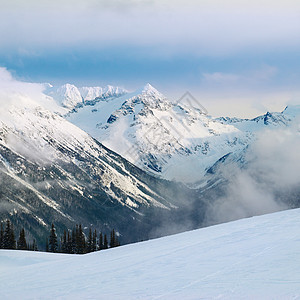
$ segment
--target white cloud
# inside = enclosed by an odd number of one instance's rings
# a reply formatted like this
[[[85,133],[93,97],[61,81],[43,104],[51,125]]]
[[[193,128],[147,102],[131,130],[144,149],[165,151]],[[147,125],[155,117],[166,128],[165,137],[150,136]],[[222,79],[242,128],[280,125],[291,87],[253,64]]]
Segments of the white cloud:
[[[0,111],[1,117],[5,117],[7,111],[11,106],[26,107],[35,107],[40,105],[48,109],[57,111],[61,110],[56,104],[52,98],[46,96],[43,92],[45,87],[43,84],[23,82],[18,80],[14,79],[10,72],[5,68],[0,67]]]
[[[297,120],[293,127],[279,130],[267,130],[261,133],[257,139],[247,152],[246,159],[248,163],[244,169],[241,169],[235,165],[229,165],[221,169],[223,174],[228,181],[228,185],[226,190],[226,194],[215,202],[208,214],[208,221],[218,222],[222,222],[255,215],[273,212],[290,207],[290,202],[294,201],[299,199],[300,171],[299,167],[300,153],[300,141],[299,120]]]

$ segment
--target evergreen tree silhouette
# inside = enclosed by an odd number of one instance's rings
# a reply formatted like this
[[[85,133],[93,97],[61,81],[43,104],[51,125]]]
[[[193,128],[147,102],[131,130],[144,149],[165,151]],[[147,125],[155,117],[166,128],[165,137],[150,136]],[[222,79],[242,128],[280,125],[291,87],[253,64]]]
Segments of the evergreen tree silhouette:
[[[17,244],[17,249],[22,250],[27,250],[28,248],[25,235],[25,231],[23,227],[20,232],[19,237]]]
[[[0,230],[0,249],[4,248],[3,247],[3,243],[4,235],[3,225],[1,221]]]
[[[63,253],[67,253],[67,234],[65,229],[64,232],[63,237],[61,237],[61,252]]]
[[[92,251],[97,251],[97,235],[96,228],[93,233],[92,246]]]
[[[98,249],[101,250],[102,250],[104,246],[103,243],[103,235],[101,231],[99,237],[99,242]]]
[[[79,223],[78,233],[78,237],[77,252],[78,254],[82,254],[86,252],[86,246],[85,237],[82,229],[82,225],[80,224]]]
[[[116,246],[115,239],[115,233],[114,228],[111,232],[110,237],[110,248],[112,248]]]
[[[56,231],[53,223],[52,223],[50,232],[49,241],[49,252],[55,252],[53,253],[57,252],[58,248],[58,244],[57,239]]]
[[[72,245],[72,238],[69,231],[67,233],[67,240],[66,253],[70,253],[71,254],[72,252],[72,248],[73,250]]]
[[[16,242],[13,227],[9,220],[7,220],[5,230],[3,236],[3,248],[6,249],[16,249]]]
[[[107,236],[105,233],[104,238],[103,249],[108,249],[108,243]]]
[[[88,253],[93,251],[93,241],[92,230],[93,229],[89,228],[89,232],[86,248],[86,252]]]
[[[77,240],[76,240],[78,228],[77,229],[77,224],[75,229],[74,227],[71,234],[71,253],[73,254],[77,253],[77,243],[76,245]]]

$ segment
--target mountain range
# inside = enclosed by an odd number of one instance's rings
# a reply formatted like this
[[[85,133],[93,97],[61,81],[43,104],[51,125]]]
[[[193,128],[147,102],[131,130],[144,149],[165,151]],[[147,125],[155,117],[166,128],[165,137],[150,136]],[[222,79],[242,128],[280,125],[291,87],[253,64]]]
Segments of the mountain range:
[[[208,224],[207,211],[224,193],[228,182],[218,167],[232,161],[245,163],[245,153],[260,131],[265,128],[288,128],[299,114],[299,107],[290,107],[279,113],[268,113],[255,119],[217,118],[208,115],[200,103],[190,106],[191,95],[181,101],[172,102],[149,84],[135,92],[116,87],[79,87],[69,84],[57,87],[46,84],[44,102],[25,101],[11,104],[5,112],[0,114],[0,188],[1,194],[0,213],[1,219],[10,218],[17,228],[24,227],[40,244],[54,222],[59,233],[81,222],[86,230],[89,226],[104,232],[116,228],[122,244],[200,227]],[[289,207],[298,206],[299,202],[295,201]]]
[[[146,86],[132,93],[128,93],[124,90],[120,93],[114,93],[107,97],[97,96],[93,102],[85,103],[83,96],[80,106],[73,107],[65,114],[65,118],[88,133],[107,147],[142,169],[149,173],[164,179],[182,182],[192,185],[201,180],[208,170],[221,158],[229,154],[241,152],[255,139],[256,133],[266,128],[273,129],[289,126],[299,113],[299,107],[288,107],[283,112],[267,113],[252,119],[244,119],[224,117],[215,118],[209,115],[203,110],[201,105],[192,95],[188,94],[179,101],[173,102],[169,100],[148,83]],[[73,95],[65,95],[65,102]],[[110,88],[118,91],[118,88]]]

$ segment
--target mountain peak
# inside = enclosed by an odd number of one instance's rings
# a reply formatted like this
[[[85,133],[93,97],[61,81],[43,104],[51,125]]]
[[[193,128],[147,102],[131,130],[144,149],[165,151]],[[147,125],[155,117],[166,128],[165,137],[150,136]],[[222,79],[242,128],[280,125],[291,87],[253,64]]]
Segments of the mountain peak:
[[[148,83],[143,87],[141,88],[136,91],[136,94],[142,94],[151,95],[156,96],[154,95],[161,96],[162,94],[160,92],[149,83]]]
[[[65,107],[70,109],[77,105],[77,104],[82,102],[82,98],[80,93],[78,89],[75,85],[67,83],[63,85],[58,87],[49,86],[46,90],[46,94],[52,97],[61,105]]]
[[[58,103],[60,105],[71,110],[77,106],[84,105],[85,101],[93,101],[98,98],[102,98],[104,99],[109,98],[118,97],[129,92],[122,88],[109,85],[105,87],[81,87],[79,88],[72,84],[67,83],[60,86],[54,86],[50,85],[45,87],[45,94],[55,99]]]
[[[147,83],[142,90],[142,94],[155,95],[160,95],[162,94],[149,83]]]
[[[72,84],[68,83],[67,83],[63,85],[62,84],[62,88],[71,89],[72,87],[72,89],[76,88],[76,86]]]
[[[144,87],[144,89],[145,91],[150,90],[156,89],[149,83],[147,83]]]

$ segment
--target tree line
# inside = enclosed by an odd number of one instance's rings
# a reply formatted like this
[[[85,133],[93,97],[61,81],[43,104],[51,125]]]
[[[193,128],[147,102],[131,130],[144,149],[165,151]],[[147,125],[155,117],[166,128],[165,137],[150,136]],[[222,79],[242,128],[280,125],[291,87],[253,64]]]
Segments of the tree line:
[[[2,223],[1,222],[0,229],[0,249],[10,249],[27,250],[38,251],[37,244],[35,240],[35,238],[32,243],[27,242],[26,239],[25,232],[24,228],[21,229],[19,235],[18,239],[16,241],[13,225],[10,221],[11,220],[7,220],[4,228]]]
[[[81,224],[77,225],[71,230],[65,230],[62,236],[58,238],[54,224],[52,223],[49,235],[46,239],[46,252],[78,254],[83,254],[115,247],[120,246],[120,243],[117,235],[114,229],[110,232],[110,237],[109,241],[107,235],[100,232],[99,236],[97,235],[97,231],[90,228],[87,237],[84,233]],[[0,249],[8,249],[29,250],[38,251],[36,240],[34,238],[31,243],[27,241],[24,228],[21,229],[17,241],[16,239],[13,225],[8,218],[5,224],[5,228],[1,222],[0,229]]]
[[[82,229],[82,224],[77,225],[71,230],[64,230],[64,232],[60,239],[58,238],[54,224],[52,224],[49,237],[46,240],[46,252],[54,252],[74,254],[83,254],[115,247],[120,246],[119,240],[117,235],[114,229],[110,232],[110,241],[108,242],[107,234],[100,233],[98,238],[96,228],[93,232],[90,227],[89,232],[87,238]]]

